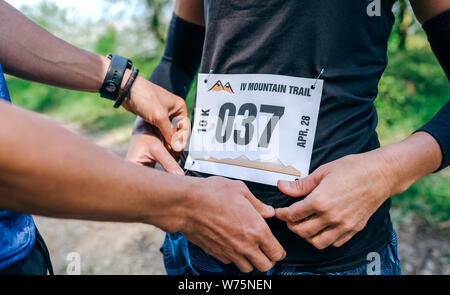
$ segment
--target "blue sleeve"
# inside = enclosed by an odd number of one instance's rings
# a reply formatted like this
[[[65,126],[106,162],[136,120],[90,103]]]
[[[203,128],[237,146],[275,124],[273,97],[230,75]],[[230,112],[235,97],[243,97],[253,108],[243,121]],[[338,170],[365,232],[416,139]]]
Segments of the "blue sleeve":
[[[2,100],[11,101],[9,93],[4,76],[3,71],[1,64],[0,65],[0,99]]]

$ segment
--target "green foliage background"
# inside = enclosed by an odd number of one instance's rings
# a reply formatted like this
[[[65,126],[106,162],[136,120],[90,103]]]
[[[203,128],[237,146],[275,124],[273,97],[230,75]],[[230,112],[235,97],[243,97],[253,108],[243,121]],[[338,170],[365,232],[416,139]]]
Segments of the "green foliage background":
[[[400,27],[397,21],[389,43],[389,64],[379,84],[379,94],[375,103],[379,116],[378,134],[383,145],[393,143],[405,138],[432,117],[450,98],[449,82],[431,51],[425,36],[417,23],[411,20],[406,40],[401,40]],[[66,40],[70,36],[74,36],[70,41],[103,55],[109,52],[115,52],[130,56],[139,67],[143,76],[149,76],[158,62],[161,49],[161,30],[167,26],[160,15],[166,6],[170,8],[170,1],[159,0],[155,1],[146,0],[141,9],[145,9],[149,12],[141,15],[143,24],[150,17],[151,25],[130,29],[119,29],[106,21],[75,26],[74,20],[69,19],[66,11],[60,9],[52,2],[44,1],[32,8],[24,8],[23,11],[37,22]],[[25,108],[46,114],[54,119],[65,122],[77,122],[85,129],[94,132],[109,132],[118,128],[129,127],[133,124],[134,116],[123,110],[116,111],[111,106],[111,102],[99,98],[98,94],[93,94],[64,90],[32,83],[8,76],[7,80],[14,103]],[[404,193],[393,198],[394,218],[401,218],[413,211],[432,223],[447,223],[450,218],[450,177],[449,168],[441,172],[425,177]],[[153,36],[153,41],[156,45],[153,51],[143,52],[131,52],[129,48],[138,48],[140,40],[124,40],[124,36],[132,36],[133,32],[138,36]],[[192,110],[196,81],[187,100],[188,108]],[[92,42],[87,42],[85,37],[95,26],[97,34]],[[156,14],[154,9],[159,9],[158,20],[154,19]],[[114,0],[106,0],[110,2],[121,2]]]

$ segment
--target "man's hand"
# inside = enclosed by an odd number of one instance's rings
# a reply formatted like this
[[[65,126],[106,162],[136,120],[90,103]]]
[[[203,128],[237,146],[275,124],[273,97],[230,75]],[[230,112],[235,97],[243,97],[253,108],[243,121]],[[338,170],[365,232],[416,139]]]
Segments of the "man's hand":
[[[0,1],[0,45],[0,56],[2,56],[2,65],[7,73],[25,79],[74,90],[94,92],[98,92],[102,85],[111,61],[107,58],[78,48],[54,36],[47,31],[30,20],[4,1]],[[186,106],[183,99],[152,83],[141,77],[138,77],[131,88],[129,98],[124,101],[123,107],[141,117],[146,121],[158,128],[166,142],[176,151],[181,151],[186,143],[189,125]],[[122,88],[126,83],[132,71],[127,70],[122,81]]]
[[[123,107],[141,117],[143,120],[156,127],[164,140],[168,149],[177,152],[181,152],[186,145],[190,130],[190,125],[188,117],[186,105],[183,99],[171,93],[163,88],[144,79],[139,77],[131,89],[130,96],[123,104]],[[154,134],[154,131],[146,130],[140,134]],[[155,140],[151,141],[156,144]]]
[[[184,177],[194,182],[193,188],[186,191],[189,195],[185,203],[175,204],[182,207],[181,212],[187,210],[187,214],[169,214],[161,221],[153,222],[168,232],[181,232],[186,238],[200,247],[207,253],[215,257],[224,263],[235,263],[244,272],[250,272],[255,267],[261,271],[266,271],[273,267],[275,262],[284,259],[285,253],[279,242],[275,239],[263,218],[269,218],[274,216],[275,212],[273,208],[264,204],[254,197],[245,185],[239,181],[234,181],[219,177],[213,177],[205,179]],[[166,144],[155,128],[144,122],[141,118],[137,118],[134,128],[132,140],[127,156],[127,160],[146,166],[153,166],[157,161],[168,173],[185,175],[176,160],[179,154],[175,152]],[[183,219],[179,216],[188,216]]]
[[[229,180],[221,177],[199,178],[184,177],[193,181],[192,189],[187,192],[189,196],[184,204],[179,204],[187,211],[185,220],[174,221],[174,216],[167,216],[160,227],[169,232],[180,232],[189,240],[200,247],[207,253],[227,264],[233,262],[244,272],[251,272],[255,266],[259,271],[267,271],[273,267],[275,262],[282,260],[285,256],[285,251],[273,235],[263,218],[273,217],[275,213],[273,208],[264,204],[254,197],[243,182]]]
[[[293,182],[279,181],[278,186],[283,193],[294,197],[308,195],[304,200],[295,203],[287,208],[276,209],[276,217],[286,222],[289,229],[308,241],[320,250],[332,245],[337,247],[344,244],[356,233],[364,228],[369,218],[390,195],[390,185],[383,172],[371,156],[362,154],[348,156],[322,166],[307,177]]]
[[[158,129],[145,122],[142,118],[138,117],[136,120],[134,128],[131,143],[127,155],[127,160],[139,164],[146,166],[154,167],[155,163],[159,163],[166,172],[180,175],[184,175],[184,173],[177,161],[181,152],[177,152],[172,149],[171,145],[167,144],[161,135]],[[180,129],[183,131],[177,133],[177,135],[184,132],[184,129]],[[186,142],[186,138],[182,138],[182,142]]]
[[[324,165],[320,167],[310,175],[294,182],[279,181],[278,187],[284,193],[294,197],[309,195],[304,199],[295,203],[289,207],[276,209],[276,217],[286,222],[289,229],[308,241],[318,249],[323,249],[331,245],[338,247],[350,240],[355,234],[363,229],[369,219],[385,200],[394,195],[403,192],[413,183],[425,175],[434,171],[438,168],[442,160],[440,149],[437,143],[428,133],[418,132],[402,142],[366,153],[355,155],[350,155]]]

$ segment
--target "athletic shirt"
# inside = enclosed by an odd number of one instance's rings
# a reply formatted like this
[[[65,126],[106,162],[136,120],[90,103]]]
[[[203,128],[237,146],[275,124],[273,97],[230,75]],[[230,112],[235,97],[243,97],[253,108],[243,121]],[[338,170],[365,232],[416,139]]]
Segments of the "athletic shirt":
[[[377,114],[373,103],[377,95],[377,85],[387,64],[387,44],[394,20],[391,9],[394,1],[342,0],[205,0],[205,15],[206,33],[200,73],[207,73],[211,70],[217,74],[274,74],[316,79],[323,68],[324,85],[311,163],[310,172],[322,165],[350,154],[367,152],[380,146],[375,129],[377,125]],[[319,251],[305,240],[290,231],[285,223],[273,218],[267,221],[273,233],[287,252],[286,263],[310,270],[323,271],[345,269],[364,263],[369,252],[381,252],[389,241],[392,226],[389,215],[391,201],[387,200],[370,219],[365,228],[354,236],[349,242],[338,248],[332,246]],[[293,198],[283,194],[276,187],[246,182],[253,194],[262,201],[275,207],[289,206],[302,198]],[[204,177],[208,175],[189,171],[190,175]]]
[[[35,242],[35,227],[33,219],[31,215],[17,213],[0,209],[0,270],[4,269],[14,263],[23,259],[28,256]],[[0,100],[10,101],[9,93],[5,81],[2,68],[0,63]]]

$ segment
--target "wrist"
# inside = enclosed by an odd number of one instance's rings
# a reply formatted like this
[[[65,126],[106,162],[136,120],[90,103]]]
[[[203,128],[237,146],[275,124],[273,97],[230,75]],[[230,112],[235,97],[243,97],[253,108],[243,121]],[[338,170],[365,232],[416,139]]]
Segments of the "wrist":
[[[397,148],[394,146],[386,146],[378,149],[372,152],[377,153],[377,157],[376,162],[378,165],[381,176],[385,181],[388,192],[388,197],[399,194],[406,190],[409,186],[405,176],[403,174],[402,168],[403,164],[399,160],[397,156]]]
[[[148,82],[148,81],[140,76],[137,76],[133,86],[131,88],[127,97],[122,104],[122,107],[126,109],[128,111],[138,115],[136,106],[140,104],[136,102],[139,100],[139,94],[142,93],[148,94],[150,91],[150,89],[143,89],[146,85],[147,84],[142,82]],[[127,69],[125,73],[124,78],[121,85],[121,92],[124,87],[130,76],[132,71]]]
[[[165,173],[160,173],[164,180],[160,179],[157,183],[160,183],[161,189],[155,187],[154,185],[149,187],[149,194],[157,195],[157,200],[153,199],[146,202],[147,206],[145,217],[140,219],[140,222],[151,224],[156,226],[169,233],[180,232],[187,226],[198,203],[194,191],[197,191],[198,187],[197,180],[191,177],[172,175]],[[148,170],[154,170],[152,169],[145,168]]]
[[[437,170],[442,160],[442,156],[439,145],[432,136],[424,132],[419,132],[412,135],[406,139],[398,143],[383,147],[377,150],[379,152],[381,161],[380,162],[389,180],[391,192],[391,195],[399,194],[404,192],[414,183],[421,178]]]
[[[101,65],[99,73],[96,77],[95,81],[96,85],[95,89],[92,90],[95,91],[96,91],[97,93],[102,86],[110,64],[111,60],[104,56],[99,56],[101,63]]]
[[[133,85],[136,79],[139,72],[139,68],[135,68],[130,72],[126,70],[131,70],[133,65],[132,61],[124,57],[118,55],[112,54],[108,54],[106,58],[110,60],[108,68],[102,84],[100,88],[99,87],[100,96],[114,101],[114,108],[118,108],[128,96],[130,89]]]

